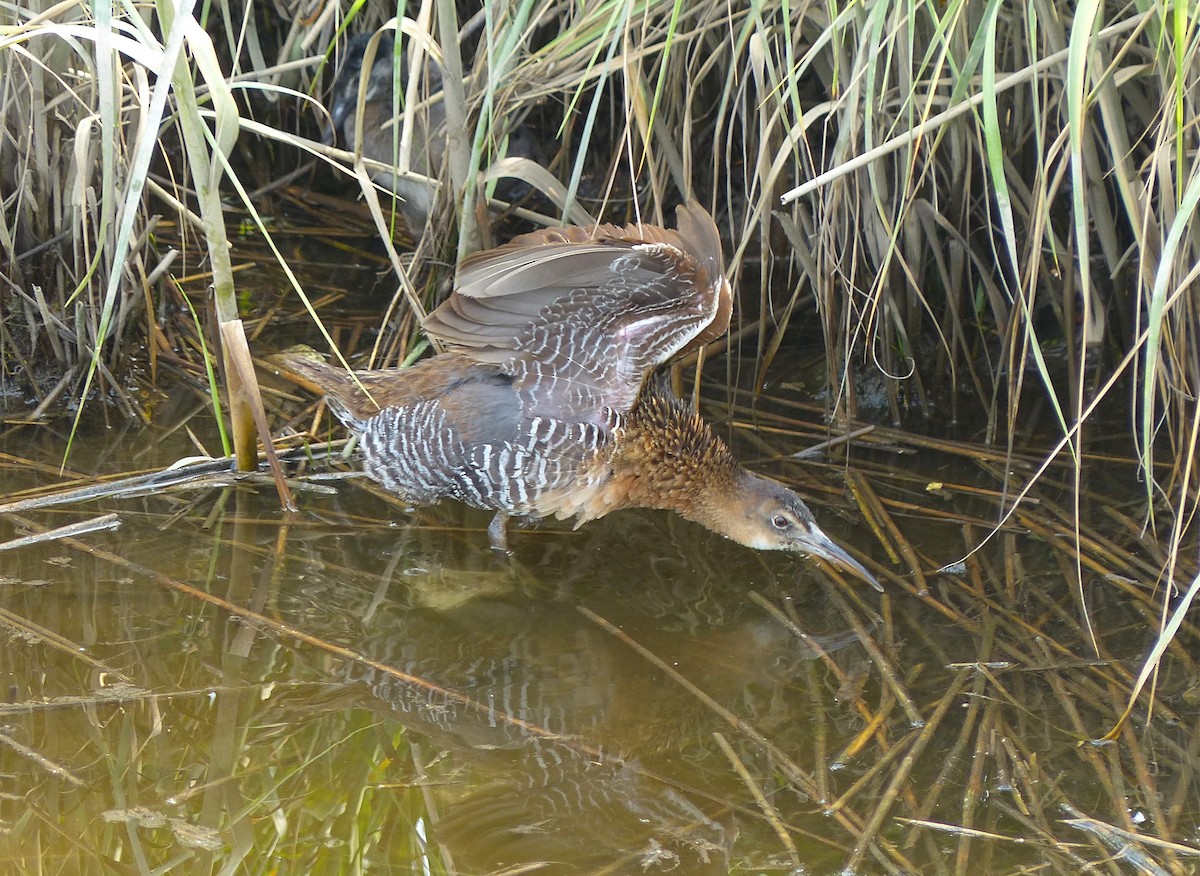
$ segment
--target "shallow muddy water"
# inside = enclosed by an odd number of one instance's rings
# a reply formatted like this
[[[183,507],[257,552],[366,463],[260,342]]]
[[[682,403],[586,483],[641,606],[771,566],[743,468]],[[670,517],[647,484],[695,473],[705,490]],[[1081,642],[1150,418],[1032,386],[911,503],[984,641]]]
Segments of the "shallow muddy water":
[[[1152,718],[1144,695],[1120,743],[1103,747],[1078,744],[1108,731],[1125,702],[1157,621],[1151,564],[1130,529],[1097,505],[1084,513],[1106,525],[1104,543],[1084,542],[1084,601],[1070,582],[1074,552],[1055,510],[1070,499],[1050,482],[1024,520],[988,544],[957,577],[933,572],[978,542],[995,516],[996,471],[898,433],[876,434],[844,463],[782,463],[764,458],[801,449],[770,417],[731,430],[750,466],[805,485],[824,529],[880,569],[886,593],[832,577],[802,558],[752,553],[664,512],[620,512],[575,532],[560,523],[512,533],[513,560],[497,560],[486,544],[487,515],[451,505],[410,512],[349,475],[308,482],[298,515],[281,513],[271,485],[228,480],[0,515],[0,541],[114,512],[121,527],[1,553],[0,870],[17,873],[831,873],[848,866],[862,873],[1191,872],[1200,835],[1195,630],[1187,626],[1165,663]],[[60,478],[65,435],[55,428],[11,427],[0,437],[0,492],[9,500],[37,487],[163,467],[195,452],[183,430],[95,429],[79,438]],[[879,497],[896,532],[874,533],[852,500],[847,480]],[[1133,478],[1130,469],[1093,461],[1098,491]],[[1081,624],[1085,606],[1100,648],[1097,657]],[[1130,557],[1131,577],[1108,552]]]

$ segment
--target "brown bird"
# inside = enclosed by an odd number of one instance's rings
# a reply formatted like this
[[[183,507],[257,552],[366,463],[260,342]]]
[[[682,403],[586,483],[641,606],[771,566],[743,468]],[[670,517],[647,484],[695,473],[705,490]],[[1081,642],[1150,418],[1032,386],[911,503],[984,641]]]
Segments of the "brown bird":
[[[845,567],[878,588],[875,577],[819,529],[811,512],[797,494],[776,481],[747,471],[704,421],[684,403],[670,396],[652,374],[673,357],[719,338],[728,330],[732,299],[715,222],[698,204],[679,207],[676,231],[649,225],[574,227],[537,231],[467,259],[459,271],[457,289],[423,322],[425,332],[447,344],[448,351],[406,368],[355,372],[361,388],[347,372],[304,353],[282,353],[281,364],[323,391],[333,412],[360,439],[366,474],[385,488],[418,505],[450,498],[497,512],[488,531],[494,548],[506,551],[508,517],[575,519],[577,526],[621,508],[668,509],[751,548],[806,553]]]

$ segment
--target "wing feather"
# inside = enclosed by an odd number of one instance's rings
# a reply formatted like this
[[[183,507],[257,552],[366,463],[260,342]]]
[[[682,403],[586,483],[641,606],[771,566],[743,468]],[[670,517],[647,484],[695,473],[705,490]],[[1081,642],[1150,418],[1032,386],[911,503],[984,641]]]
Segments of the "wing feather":
[[[498,365],[514,377],[514,385],[528,392],[536,413],[576,420],[595,418],[602,407],[622,413],[632,407],[648,374],[685,350],[721,337],[728,329],[732,297],[724,274],[719,234],[711,216],[696,203],[678,208],[677,230],[645,225],[581,227],[547,229],[519,237],[507,245],[470,257],[461,268],[456,289],[425,321],[424,330],[475,361]]]

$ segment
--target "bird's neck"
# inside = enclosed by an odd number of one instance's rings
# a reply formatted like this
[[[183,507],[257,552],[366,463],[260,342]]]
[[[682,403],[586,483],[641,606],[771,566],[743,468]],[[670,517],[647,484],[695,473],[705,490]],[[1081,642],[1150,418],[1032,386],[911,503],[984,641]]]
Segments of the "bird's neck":
[[[614,479],[625,493],[624,506],[671,510],[706,527],[720,531],[715,523],[725,512],[723,498],[731,493],[748,473],[738,462],[725,444],[700,417],[685,403],[660,393],[651,393],[643,397],[627,418],[612,465]]]

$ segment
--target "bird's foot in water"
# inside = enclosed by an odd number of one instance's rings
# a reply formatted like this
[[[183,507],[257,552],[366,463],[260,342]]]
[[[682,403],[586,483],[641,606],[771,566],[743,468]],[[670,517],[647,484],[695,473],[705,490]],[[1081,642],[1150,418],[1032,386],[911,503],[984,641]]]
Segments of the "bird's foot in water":
[[[513,517],[502,511],[498,511],[489,524],[488,529],[489,540],[492,550],[497,557],[515,560],[516,555],[509,545],[508,530],[511,523],[515,520],[517,526],[522,529],[533,528],[539,524],[537,517],[525,516]]]
[[[488,532],[491,548],[497,555],[505,557],[513,557],[512,551],[509,549],[507,528],[509,516],[502,511],[498,511],[493,518],[488,527]]]

